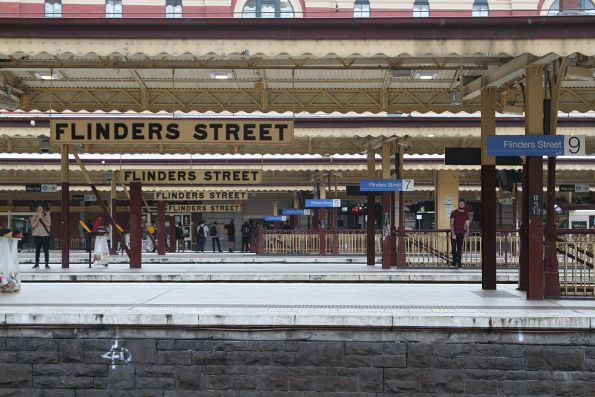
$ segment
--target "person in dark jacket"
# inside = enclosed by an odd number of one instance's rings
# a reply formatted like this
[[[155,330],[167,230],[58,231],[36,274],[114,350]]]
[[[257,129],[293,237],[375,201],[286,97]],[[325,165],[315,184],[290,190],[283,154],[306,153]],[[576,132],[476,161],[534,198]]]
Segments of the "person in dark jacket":
[[[241,228],[242,240],[242,251],[240,252],[251,252],[250,243],[252,232],[252,230],[248,222],[244,222],[244,223]]]
[[[235,248],[235,226],[234,221],[235,220],[231,219],[229,224],[226,225],[227,234],[228,238],[228,248],[229,252],[233,252]]]

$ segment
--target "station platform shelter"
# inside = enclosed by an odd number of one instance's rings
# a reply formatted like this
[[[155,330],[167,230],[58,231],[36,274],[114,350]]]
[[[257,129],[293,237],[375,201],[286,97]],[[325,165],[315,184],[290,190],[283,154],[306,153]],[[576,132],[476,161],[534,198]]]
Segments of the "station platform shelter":
[[[559,296],[570,283],[582,300],[593,296],[593,242],[590,213],[595,145],[591,112],[595,111],[594,16],[472,18],[273,19],[176,19],[3,19],[0,29],[0,79],[5,113],[0,114],[1,221],[13,226],[29,217],[34,199],[50,206],[53,234],[60,258],[49,272],[27,270],[25,288],[18,294],[2,295],[0,347],[6,362],[0,384],[11,392],[75,395],[237,396],[384,395],[592,395],[594,362],[592,300],[566,301]],[[236,236],[245,221],[254,220],[249,253],[238,254],[239,266],[255,258],[344,258],[352,280],[252,280],[182,280],[184,268],[201,256],[192,252],[194,229],[201,220],[226,224],[235,220]],[[120,275],[110,280],[112,268],[88,271],[80,281],[71,263],[84,264],[85,226],[100,216],[110,230]],[[477,229],[465,241],[464,269],[450,271],[450,215],[462,197],[471,204],[465,210]],[[397,279],[419,267],[422,272],[445,273],[445,284],[402,283]],[[144,265],[155,258],[161,275],[175,257],[179,278],[148,277]],[[373,190],[364,187],[397,180],[401,188]],[[181,246],[170,237],[176,234],[176,224],[182,228]],[[147,241],[156,245],[156,254],[143,252]],[[147,282],[125,283],[125,277],[144,277]],[[376,277],[369,284],[359,273]],[[21,266],[30,267],[28,251]],[[216,252],[207,258],[233,256]]]
[[[194,170],[192,154],[308,154],[313,155],[366,154],[366,179],[405,179],[405,153],[447,154],[445,160],[474,166],[480,180],[481,256],[485,288],[495,289],[498,162],[523,166],[519,244],[521,283],[532,299],[559,291],[555,214],[556,158],[548,156],[545,180],[542,155],[517,156],[518,150],[502,157],[488,156],[488,138],[500,135],[564,135],[573,155],[594,152],[589,117],[559,121],[559,112],[592,112],[591,16],[555,18],[503,18],[477,19],[453,18],[446,20],[425,19],[424,37],[419,41],[417,21],[405,18],[361,20],[352,30],[349,20],[218,20],[196,21],[65,19],[56,22],[46,19],[6,19],[2,29],[3,84],[9,99],[22,114],[4,119],[7,152],[60,152],[60,236],[63,264],[68,267],[72,225],[70,186],[82,182],[89,184],[116,238],[130,256],[130,267],[141,267],[143,206],[151,213],[142,186],[198,184],[215,188],[237,184],[249,190],[251,185],[310,184],[313,198],[319,199],[338,198],[338,183],[361,180],[364,172],[325,172],[319,169],[310,171],[276,171],[254,164],[235,169],[215,163]],[[367,205],[365,248],[371,265],[374,261],[377,224],[381,229],[379,241],[383,268],[406,265],[405,192],[384,192],[367,192],[367,203],[382,202],[380,220],[376,221],[376,205]],[[421,176],[418,186],[433,178],[435,229],[450,229],[449,214],[458,201],[461,168],[452,167]],[[137,169],[107,160],[88,171],[78,153],[113,154],[129,153],[188,154],[191,164],[143,164]],[[317,247],[323,256],[327,251],[327,229],[337,229],[338,217],[324,209],[315,209],[314,229],[321,229]],[[479,120],[415,120],[396,116],[418,112],[479,112]],[[117,184],[121,184],[129,205],[130,248],[125,242],[118,223]],[[160,254],[166,249],[165,213],[184,207],[158,199],[156,223]],[[176,221],[192,230],[204,210],[219,207],[205,201],[195,207],[186,204],[191,220],[182,215],[169,221],[171,232]],[[110,210],[96,187],[111,178]],[[297,115],[340,113],[342,118],[297,118]],[[521,112],[525,117],[498,120],[497,113]],[[32,171],[39,178],[33,162],[28,170],[18,167],[12,179]],[[449,147],[464,149],[455,159],[446,152]],[[302,206],[304,200],[294,193],[292,207]],[[428,248],[449,254],[442,242]],[[264,230],[260,230],[259,252],[264,252]],[[337,232],[328,243],[337,254]],[[82,170],[71,176],[70,161]],[[575,162],[576,172],[593,173]],[[351,117],[354,112],[377,115],[373,117]],[[35,112],[50,112],[46,118],[35,119]],[[270,215],[276,216],[279,209],[274,200]],[[192,112],[215,112],[210,118]],[[497,40],[491,39],[494,29],[501,33]],[[510,173],[499,179],[514,179]]]

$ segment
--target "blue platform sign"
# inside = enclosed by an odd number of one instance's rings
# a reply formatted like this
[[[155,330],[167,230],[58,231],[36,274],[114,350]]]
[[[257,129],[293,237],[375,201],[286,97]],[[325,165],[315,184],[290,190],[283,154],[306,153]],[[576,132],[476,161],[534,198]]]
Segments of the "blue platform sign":
[[[265,222],[283,222],[287,220],[286,216],[265,216],[264,219]]]
[[[400,180],[402,179],[366,179],[360,181],[360,191],[365,192],[380,192],[403,191],[414,191],[414,181],[410,179]]]
[[[544,135],[492,135],[487,137],[487,156],[542,156],[553,157],[565,155],[584,155],[584,136]]]
[[[310,210],[308,209],[282,209],[282,215],[291,216],[295,216],[310,215]]]
[[[341,207],[341,200],[339,199],[306,199],[305,202],[305,206],[309,208],[336,208]]]

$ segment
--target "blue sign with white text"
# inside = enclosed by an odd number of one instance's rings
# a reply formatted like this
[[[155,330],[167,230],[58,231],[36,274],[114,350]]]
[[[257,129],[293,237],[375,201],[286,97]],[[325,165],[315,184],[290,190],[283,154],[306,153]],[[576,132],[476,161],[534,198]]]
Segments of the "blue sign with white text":
[[[282,209],[282,215],[291,216],[295,216],[310,215],[310,210],[308,209]]]
[[[365,192],[380,192],[399,191],[403,191],[403,180],[399,179],[383,179],[373,180],[368,179],[360,181],[360,191]]]
[[[487,137],[487,156],[545,156],[552,157],[564,155],[564,147],[565,137],[561,135],[492,135]]]
[[[288,219],[284,216],[265,216],[264,218],[265,222],[283,222],[287,220]]]
[[[306,199],[305,202],[305,206],[309,208],[337,208],[341,206],[341,200],[339,199]]]

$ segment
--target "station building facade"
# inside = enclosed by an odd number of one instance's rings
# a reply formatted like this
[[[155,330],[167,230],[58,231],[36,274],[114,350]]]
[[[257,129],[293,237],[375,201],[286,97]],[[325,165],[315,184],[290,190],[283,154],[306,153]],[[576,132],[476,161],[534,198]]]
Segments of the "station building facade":
[[[595,5],[592,0],[531,0],[527,1],[507,0],[458,0],[454,1],[436,0],[329,0],[325,1],[315,0],[92,0],[88,1],[76,0],[0,0],[0,17],[37,17],[58,18],[63,17],[148,18],[287,18],[313,18],[322,17],[326,18],[407,17],[465,17],[555,15],[568,15],[595,14]]]

